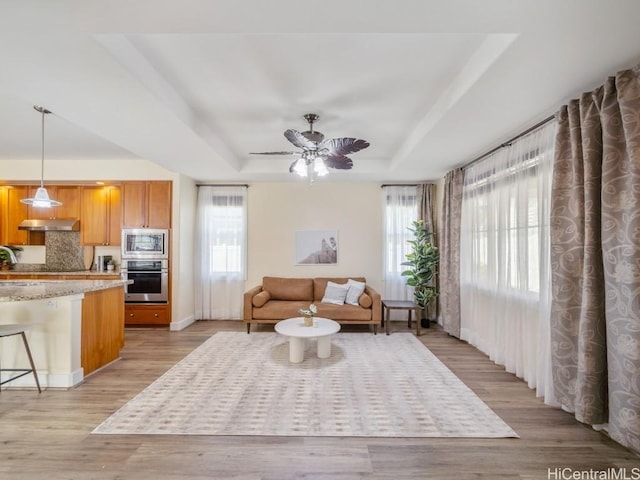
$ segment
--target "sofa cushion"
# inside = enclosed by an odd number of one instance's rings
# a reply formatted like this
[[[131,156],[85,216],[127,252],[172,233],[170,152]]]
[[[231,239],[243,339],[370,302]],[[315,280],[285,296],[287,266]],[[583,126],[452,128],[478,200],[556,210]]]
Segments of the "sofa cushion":
[[[366,285],[364,282],[359,282],[352,279],[349,279],[347,284],[349,288],[346,296],[345,303],[353,305],[359,305],[359,299],[365,289]]]
[[[347,284],[340,285],[329,281],[326,286],[325,293],[321,301],[323,303],[328,303],[338,305],[344,305],[346,297],[348,293],[349,287]]]
[[[259,308],[253,308],[253,318],[257,320],[280,320],[289,318],[300,317],[299,309],[309,309],[309,301],[297,301],[275,300],[272,299],[263,306]]]
[[[294,278],[272,277],[263,277],[262,289],[269,292],[272,300],[308,301],[309,302],[313,301],[313,280],[309,278]],[[305,308],[309,308],[307,303]]]
[[[256,294],[252,299],[252,303],[254,307],[259,307],[263,306],[266,302],[270,300],[271,296],[268,291],[264,290]]]
[[[338,305],[323,303],[317,304],[318,310],[317,317],[327,318],[338,321],[370,321],[372,318],[372,310],[363,308],[359,306],[354,306],[346,304],[342,305]]]
[[[350,278],[351,278],[357,281],[366,283],[365,277],[317,277],[313,279],[313,293],[314,301],[320,302],[323,297],[325,293],[326,286],[329,281],[339,284],[346,284]]]
[[[371,297],[368,294],[364,293],[359,297],[359,305],[364,308],[368,308],[367,309],[371,307],[373,302]]]

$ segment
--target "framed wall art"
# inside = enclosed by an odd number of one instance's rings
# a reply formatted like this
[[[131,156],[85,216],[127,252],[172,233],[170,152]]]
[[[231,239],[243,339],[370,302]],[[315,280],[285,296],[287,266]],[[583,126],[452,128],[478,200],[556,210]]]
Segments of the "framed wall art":
[[[295,259],[297,265],[337,265],[338,257],[338,233],[336,230],[316,231],[305,231],[295,231]]]

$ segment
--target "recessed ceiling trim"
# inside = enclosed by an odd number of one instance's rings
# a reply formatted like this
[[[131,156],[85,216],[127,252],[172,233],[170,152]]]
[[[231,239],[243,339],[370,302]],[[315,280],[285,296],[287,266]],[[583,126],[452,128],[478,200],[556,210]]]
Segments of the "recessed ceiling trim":
[[[428,134],[447,114],[456,104],[474,85],[491,66],[514,42],[518,38],[518,34],[497,34],[487,36],[459,73],[442,93],[432,107],[428,109],[407,137],[392,159],[389,169],[394,169],[412,153],[415,148]]]

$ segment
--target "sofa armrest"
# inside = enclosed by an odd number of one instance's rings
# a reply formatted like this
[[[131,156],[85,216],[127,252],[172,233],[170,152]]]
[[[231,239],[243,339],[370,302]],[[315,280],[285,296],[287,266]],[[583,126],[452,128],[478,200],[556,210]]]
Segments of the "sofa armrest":
[[[364,292],[371,297],[372,301],[372,307],[371,305],[372,313],[372,321],[377,324],[381,324],[382,314],[382,308],[381,295],[374,289],[368,285],[366,285]]]
[[[243,317],[245,321],[251,321],[253,317],[252,313],[253,309],[253,302],[252,304],[253,297],[262,291],[262,284],[252,288],[244,293],[243,313]]]

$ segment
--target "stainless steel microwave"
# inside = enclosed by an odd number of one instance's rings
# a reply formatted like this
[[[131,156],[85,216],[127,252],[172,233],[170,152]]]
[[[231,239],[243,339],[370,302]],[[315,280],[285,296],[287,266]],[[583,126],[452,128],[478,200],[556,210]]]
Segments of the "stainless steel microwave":
[[[122,229],[122,259],[166,259],[169,255],[169,229],[150,229],[144,228],[142,229]]]

